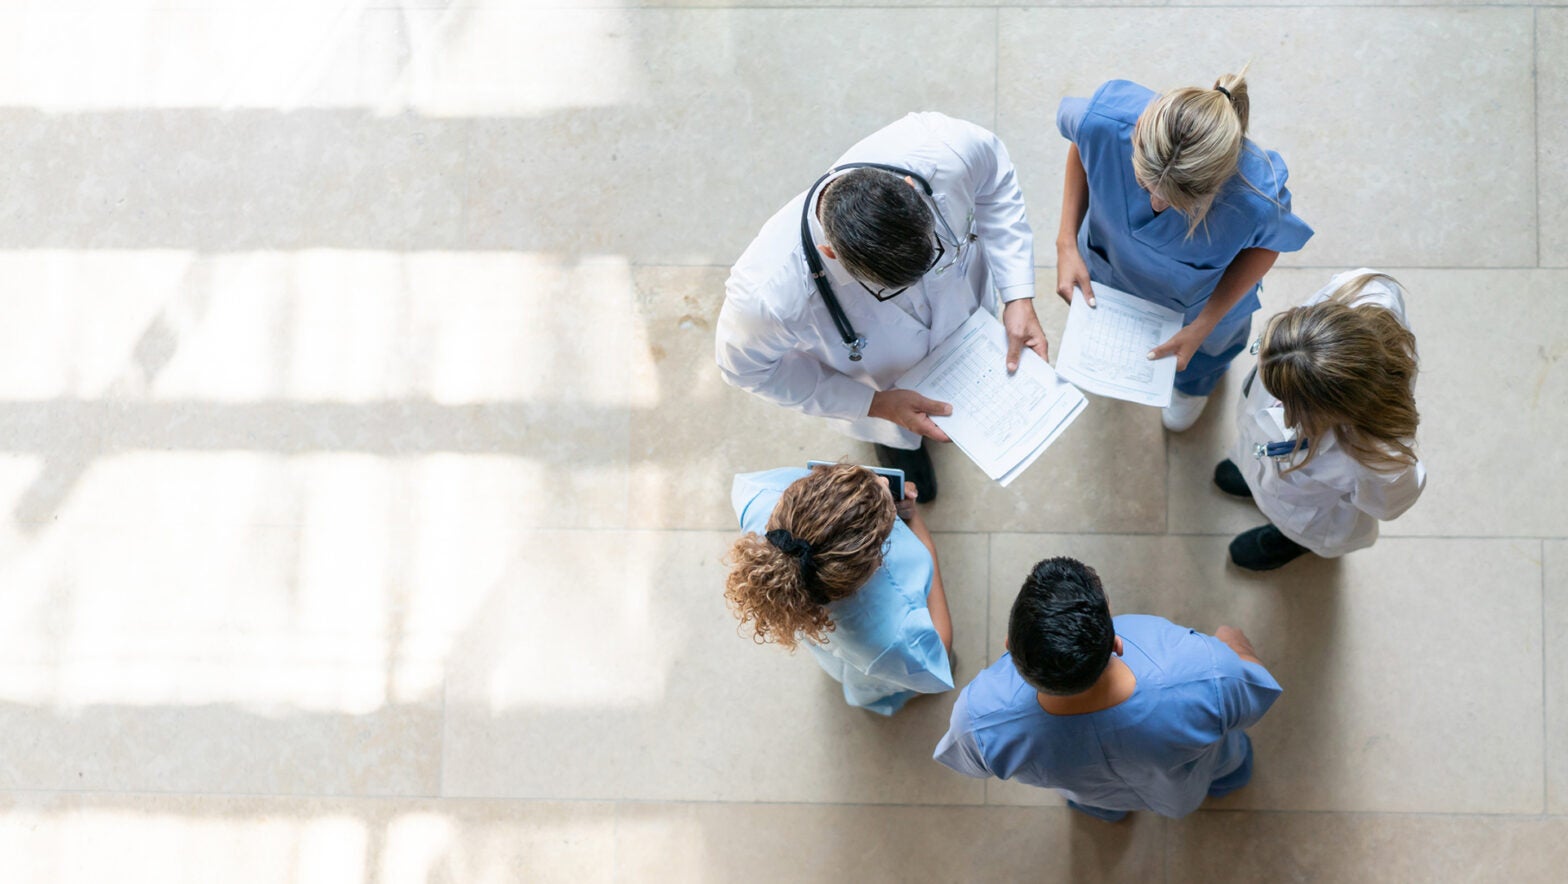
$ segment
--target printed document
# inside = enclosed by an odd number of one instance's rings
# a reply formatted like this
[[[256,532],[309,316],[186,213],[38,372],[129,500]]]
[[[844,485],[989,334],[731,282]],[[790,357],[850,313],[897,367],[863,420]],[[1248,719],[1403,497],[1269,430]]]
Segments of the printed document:
[[[1146,358],[1149,351],[1177,333],[1183,326],[1182,314],[1096,282],[1094,289],[1097,306],[1090,309],[1080,291],[1075,289],[1059,353],[1056,372],[1082,389],[1099,395],[1160,407],[1170,405],[1177,359],[1173,356],[1151,361]]]
[[[1086,407],[1086,400],[1076,388],[1060,379],[1050,365],[1031,350],[1022,351],[1017,372],[1009,376],[1006,369],[1007,334],[999,320],[985,309],[976,310],[961,327],[900,379],[897,386],[952,405],[952,415],[931,417],[986,474],[1006,486],[1043,453]]]

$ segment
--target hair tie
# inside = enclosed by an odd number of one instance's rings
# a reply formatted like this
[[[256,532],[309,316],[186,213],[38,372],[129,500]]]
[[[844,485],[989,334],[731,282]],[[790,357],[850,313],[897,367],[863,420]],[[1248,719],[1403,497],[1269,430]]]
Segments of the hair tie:
[[[781,528],[768,531],[765,536],[769,543],[786,555],[797,559],[801,570],[802,580],[810,598],[815,604],[824,605],[830,601],[816,584],[811,545],[803,539],[794,536],[786,529]]]
[[[1224,87],[1216,84],[1213,88],[1223,94],[1228,100],[1233,101],[1232,93]]]

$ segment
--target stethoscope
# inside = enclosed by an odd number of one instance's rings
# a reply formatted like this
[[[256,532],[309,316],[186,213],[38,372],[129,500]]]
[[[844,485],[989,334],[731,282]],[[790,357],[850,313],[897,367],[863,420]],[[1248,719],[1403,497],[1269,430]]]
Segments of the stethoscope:
[[[1307,451],[1310,445],[1310,440],[1305,438],[1254,444],[1253,451],[1255,458],[1260,459],[1267,457],[1278,461],[1287,459],[1299,451]],[[1244,394],[1250,393],[1251,386],[1256,380],[1257,370],[1255,366],[1244,383]],[[1262,340],[1261,334],[1250,344],[1249,353],[1255,356],[1260,352]]]
[[[955,248],[955,256],[952,262],[936,270],[938,275],[957,263],[965,246],[976,239],[973,220],[967,238],[961,239],[954,233],[943,214],[934,203],[934,192],[927,179],[913,171],[890,165],[866,162],[858,162],[834,167],[818,179],[807,192],[800,223],[802,247],[811,277],[828,310],[848,352],[850,362],[860,362],[867,343],[866,337],[857,333],[832,290],[825,267],[811,236],[809,220],[818,188],[831,177],[843,171],[856,168],[873,168],[911,179],[918,183],[930,203],[929,208]]]

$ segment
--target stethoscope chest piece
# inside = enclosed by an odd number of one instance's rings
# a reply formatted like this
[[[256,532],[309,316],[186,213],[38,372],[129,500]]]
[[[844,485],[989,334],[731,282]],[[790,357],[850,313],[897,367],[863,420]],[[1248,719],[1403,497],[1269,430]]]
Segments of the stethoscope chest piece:
[[[1298,446],[1297,440],[1263,443],[1264,442],[1255,443],[1253,450],[1255,458],[1260,459],[1267,457],[1279,460],[1285,459],[1297,451],[1305,451],[1309,446],[1309,440],[1301,439]]]

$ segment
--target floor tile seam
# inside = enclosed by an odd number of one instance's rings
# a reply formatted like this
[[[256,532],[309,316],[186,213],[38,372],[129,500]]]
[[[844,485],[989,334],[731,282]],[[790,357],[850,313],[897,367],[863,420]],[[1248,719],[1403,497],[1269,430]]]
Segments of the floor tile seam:
[[[1489,541],[1516,541],[1520,542],[1566,540],[1562,535],[1543,535],[1529,534],[1507,535],[1445,535],[1423,534],[1385,534],[1379,538],[1379,542],[1391,542],[1415,540],[1466,540]],[[1216,533],[1206,532],[1176,532],[1158,536],[1181,537],[1204,537],[1208,538],[1233,537],[1239,532],[1229,531]],[[1114,535],[1108,534],[1104,536],[1150,536],[1136,534]],[[1017,532],[995,532],[999,533],[1019,533]],[[1041,532],[1055,534],[1061,532]]]
[[[985,639],[985,656],[981,663],[987,665],[993,660],[991,644],[992,601],[991,582],[991,564],[994,558],[995,533],[987,534],[986,567],[985,586],[986,590],[985,619],[982,628]],[[992,800],[991,791],[993,778],[988,777],[983,780],[982,801],[985,806],[995,806]]]
[[[1541,247],[1542,243],[1541,194],[1540,130],[1539,117],[1540,112],[1539,89],[1541,57],[1539,35],[1539,18],[1540,10],[1539,5],[1532,7],[1532,51],[1531,55],[1532,95],[1532,131],[1534,146],[1532,183],[1534,188],[1534,224],[1537,268],[1542,265]]]
[[[1000,69],[1001,43],[1002,37],[1001,26],[1002,6],[992,7],[994,31],[993,56],[993,101],[991,121],[991,128],[992,132],[1000,131],[1000,112],[1001,108],[1000,93]]]
[[[1162,881],[1169,884],[1170,874],[1171,856],[1175,839],[1172,831],[1173,827],[1168,819],[1162,818],[1160,822],[1161,862]]]
[[[1189,531],[1076,531],[999,528],[960,530],[932,528],[932,535],[959,537],[987,536],[1058,537],[1148,538],[1155,537],[1186,538],[1232,538],[1238,531],[1193,532]],[[679,535],[704,534],[732,534],[738,530],[732,526],[710,527],[674,527],[660,528],[615,526],[593,527],[571,526],[537,526],[518,529],[525,534],[561,533],[570,534],[605,533]],[[1417,540],[1465,540],[1488,541],[1568,541],[1568,534],[1453,535],[1433,534],[1385,534],[1379,540],[1386,542]],[[298,527],[297,523],[250,523],[249,528],[285,528]],[[85,527],[110,528],[117,527],[119,523],[93,523]]]
[[[969,808],[1067,811],[1063,804],[990,804],[943,802],[869,802],[760,800],[554,797],[355,794],[328,793],[314,794],[241,792],[76,789],[0,789],[0,796],[51,796],[116,799],[137,798],[160,799],[181,797],[203,799],[320,801],[358,801],[370,803],[414,802],[462,804],[599,805],[615,811],[624,806],[717,807],[818,807],[876,809],[880,808],[948,810]],[[1249,808],[1201,808],[1194,813],[1210,815],[1329,816],[1432,818],[1527,821],[1568,820],[1568,814],[1547,812],[1427,811],[1330,809]]]
[[[1391,273],[1406,271],[1474,271],[1478,272],[1495,271],[1568,270],[1568,264],[1550,264],[1540,263],[1538,258],[1538,263],[1530,265],[1448,265],[1400,263],[1396,264],[1382,263],[1381,268]],[[692,263],[649,262],[630,261],[627,265],[633,269],[649,270],[670,269],[697,269],[730,270],[734,264],[700,262]],[[1282,270],[1329,271],[1337,272],[1344,269],[1344,264],[1278,264],[1272,269],[1277,272]],[[1054,265],[1037,265],[1032,268],[1038,272],[1056,269]],[[1567,6],[1561,8],[1568,10]]]
[[[1081,531],[997,529],[951,530],[932,528],[932,534],[939,536],[965,537],[1002,535],[1024,537],[1185,538],[1233,538],[1241,529],[1234,531],[1194,532],[1147,531],[1143,532],[1117,531]],[[679,535],[736,533],[737,529],[729,527],[694,528],[556,527],[520,528],[525,534],[561,533],[579,534],[602,533]],[[1379,539],[1383,542],[1446,540],[1503,541],[1555,541],[1568,540],[1568,535],[1552,534],[1478,535],[1404,534],[1385,534]],[[258,527],[291,527],[286,525]]]
[[[1541,683],[1542,775],[1542,813],[1549,813],[1552,807],[1551,772],[1551,745],[1549,725],[1550,715],[1550,702],[1549,681],[1551,677],[1547,650],[1548,636],[1547,605],[1547,541],[1542,539],[1539,546],[1540,592],[1540,647],[1542,679]]]
[[[1095,532],[1073,531],[1024,531],[999,529],[984,533],[999,535],[1029,537],[1039,536],[1080,537],[1113,537],[1230,538],[1236,535],[1238,531],[1202,532]],[[1380,537],[1380,542],[1394,542],[1414,540],[1472,540],[1495,541],[1551,541],[1568,539],[1560,535],[1435,535],[1425,534],[1395,535],[1385,534]],[[934,529],[933,534],[945,533]],[[951,533],[970,533],[966,532],[944,532]]]
[[[1267,3],[1262,5],[1236,2],[1216,3],[1194,2],[1132,2],[1108,4],[1089,2],[1002,3],[984,4],[949,3],[912,5],[835,3],[830,0],[820,2],[712,5],[698,3],[677,5],[609,4],[588,6],[574,5],[522,7],[527,12],[603,11],[632,12],[700,11],[711,12],[854,10],[907,12],[911,10],[960,11],[1004,10],[1009,11],[1047,11],[1065,9],[1129,10],[1196,9],[1287,10],[1343,10],[1347,9],[1404,10],[1529,9],[1560,8],[1560,4],[1543,4],[1524,2],[1504,2],[1406,3],[1368,2],[1346,3]]]
[[[433,794],[417,794],[371,793],[363,794],[341,793],[304,793],[236,791],[122,789],[84,788],[67,789],[39,787],[9,787],[0,790],[0,797],[52,795],[85,797],[96,796],[119,798],[190,798],[213,799],[332,801],[368,801],[379,802],[402,801],[490,801],[495,799]],[[612,803],[617,799],[580,799],[584,801],[597,800],[601,803]],[[518,799],[533,801],[556,801],[562,799]]]
[[[621,881],[619,864],[621,848],[621,827],[622,803],[618,801],[612,804],[611,813],[611,874],[610,881],[617,882]]]
[[[437,750],[439,754],[438,759],[438,769],[437,792],[442,795],[447,794],[447,773],[446,769],[448,738],[448,731],[450,724],[447,699],[450,688],[451,672],[450,657],[441,663],[442,672],[441,680],[440,726]]]

